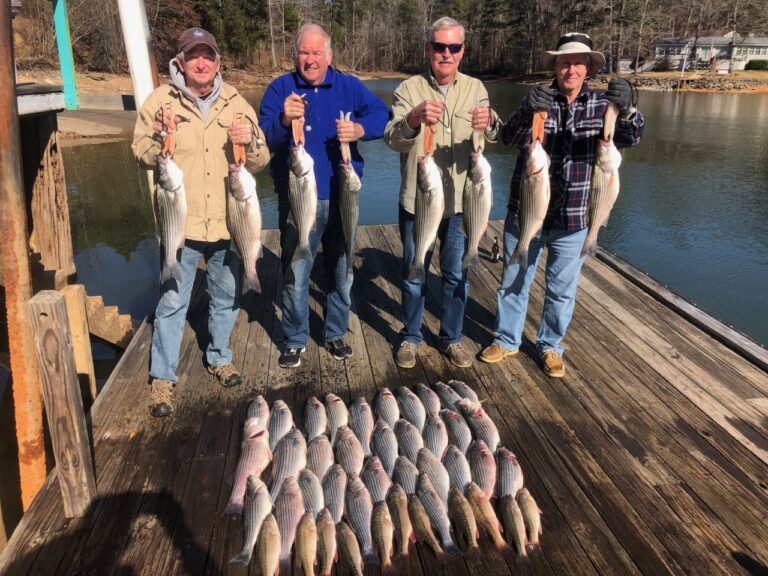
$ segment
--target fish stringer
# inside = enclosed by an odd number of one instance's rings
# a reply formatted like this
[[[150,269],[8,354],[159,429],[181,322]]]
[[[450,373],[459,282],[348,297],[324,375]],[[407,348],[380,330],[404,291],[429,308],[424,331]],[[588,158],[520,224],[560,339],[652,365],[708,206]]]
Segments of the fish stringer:
[[[167,158],[172,156],[175,150],[175,138],[176,124],[175,119],[172,113],[170,101],[162,105],[156,114],[156,119],[158,116],[163,128],[161,134],[162,140],[161,155]],[[166,123],[165,116],[166,111],[170,120]]]

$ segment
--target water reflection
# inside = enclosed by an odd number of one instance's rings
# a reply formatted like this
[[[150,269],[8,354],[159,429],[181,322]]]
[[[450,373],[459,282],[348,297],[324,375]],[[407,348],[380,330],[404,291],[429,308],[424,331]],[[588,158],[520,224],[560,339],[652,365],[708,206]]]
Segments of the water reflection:
[[[768,97],[756,95],[641,92],[639,106],[647,116],[646,136],[639,147],[625,152],[622,170],[622,191],[607,228],[601,234],[600,243],[707,310],[764,343],[768,343],[768,302],[762,296],[768,283],[768,203],[764,200],[768,177],[768,139],[764,137],[768,122]],[[140,319],[153,310],[158,291],[159,258],[145,178],[133,160],[128,141],[111,144],[65,148],[64,152],[78,274],[90,293],[104,295],[105,301]],[[396,223],[399,182],[399,157],[379,141],[360,143],[361,152],[367,160],[361,197],[361,223],[366,224]],[[493,168],[494,204],[492,218],[503,218],[516,151],[500,146],[489,146],[485,152]],[[527,87],[500,82],[488,83],[491,100],[503,117],[507,117],[527,91]],[[277,200],[267,171],[257,175],[265,228],[277,227]],[[377,80],[366,83],[389,104],[398,80]],[[257,107],[261,92],[245,95]]]

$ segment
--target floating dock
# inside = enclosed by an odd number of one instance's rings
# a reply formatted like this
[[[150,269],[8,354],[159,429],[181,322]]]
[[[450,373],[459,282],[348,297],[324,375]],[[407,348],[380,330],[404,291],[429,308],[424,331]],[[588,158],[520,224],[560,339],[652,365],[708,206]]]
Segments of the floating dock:
[[[349,401],[360,395],[370,399],[378,388],[457,378],[474,386],[500,430],[502,442],[519,457],[527,485],[543,512],[542,548],[526,565],[501,556],[483,539],[483,555],[472,560],[457,556],[441,567],[428,549],[412,545],[409,562],[397,573],[580,575],[765,574],[768,557],[768,353],[746,340],[732,348],[722,343],[730,330],[700,312],[696,325],[679,312],[689,305],[658,287],[630,267],[606,254],[585,264],[575,314],[566,341],[566,378],[549,379],[540,371],[532,344],[526,342],[518,356],[492,366],[477,362],[470,369],[454,369],[435,348],[441,292],[434,261],[427,283],[425,335],[414,370],[400,370],[393,361],[393,347],[399,343],[401,245],[396,224],[360,228],[349,339],[356,356],[345,363],[336,362],[319,344],[324,291],[317,278],[310,288],[311,341],[299,370],[278,368],[280,276],[278,232],[266,230],[264,256],[259,268],[263,294],[246,300],[232,336],[233,357],[246,382],[236,389],[223,389],[203,367],[207,298],[199,273],[182,346],[174,416],[160,420],[149,417],[147,375],[151,327],[143,324],[91,410],[90,425],[98,495],[86,517],[65,520],[56,472],[52,472],[0,557],[0,575],[143,574],[258,574],[255,562],[250,569],[226,564],[242,545],[241,518],[222,516],[238,452],[247,403],[256,394],[289,402],[299,423],[305,398],[333,391]],[[465,345],[474,354],[490,342],[502,264],[488,261],[489,238],[502,235],[502,222],[495,221],[485,239],[480,267],[470,272],[470,295],[464,327]],[[525,336],[534,339],[543,297],[541,271],[533,288]],[[365,574],[378,574],[378,566],[368,565]],[[719,332],[717,339],[698,326]]]

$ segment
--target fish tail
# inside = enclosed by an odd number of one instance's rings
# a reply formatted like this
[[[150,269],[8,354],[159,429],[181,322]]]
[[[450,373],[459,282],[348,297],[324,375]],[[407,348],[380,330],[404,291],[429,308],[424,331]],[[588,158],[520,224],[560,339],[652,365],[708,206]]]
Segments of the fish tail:
[[[304,245],[300,244],[297,248],[294,254],[294,259],[301,259],[306,260],[312,262],[312,257],[310,248],[308,244]]]
[[[451,542],[444,547],[445,553],[450,556],[457,556],[461,554],[461,551],[459,547],[453,542]]]
[[[588,235],[583,246],[581,253],[581,257],[588,256],[593,256],[596,254],[597,246],[596,238],[595,238],[590,235]]]
[[[224,511],[224,515],[235,515],[243,513],[243,503],[236,500],[230,499],[228,502],[226,507]]]
[[[409,272],[407,277],[408,281],[413,281],[417,279],[423,284],[425,281],[425,271],[423,263],[419,263],[414,261]]]
[[[378,556],[373,550],[369,550],[371,551],[366,552],[363,558],[363,564],[375,564],[377,565],[381,562]]]
[[[241,295],[246,295],[250,290],[257,294],[261,294],[261,288],[259,279],[257,274],[244,277]]]
[[[462,271],[470,267],[476,267],[479,263],[479,254],[477,250],[472,250],[467,254],[466,254],[463,260],[462,267]]]
[[[508,267],[516,263],[519,263],[520,267],[527,270],[528,264],[528,258],[527,251],[522,251],[518,245],[509,260]]]
[[[465,557],[471,559],[475,559],[479,557],[481,552],[479,545],[475,542],[470,542],[467,547],[466,551],[464,553]]]
[[[179,262],[175,259],[168,260],[164,263],[161,277],[161,281],[163,284],[171,278],[175,279],[177,283],[181,283],[181,268]]]
[[[290,574],[291,562],[290,554],[283,556],[281,554],[279,561],[278,570],[277,574]]]
[[[382,562],[381,568],[381,572],[382,576],[394,576],[398,572],[395,568],[394,564],[392,562],[389,558],[385,558]]]
[[[229,560],[228,564],[241,564],[246,566],[249,565],[252,557],[252,553],[250,553],[246,550],[244,550],[239,553]]]

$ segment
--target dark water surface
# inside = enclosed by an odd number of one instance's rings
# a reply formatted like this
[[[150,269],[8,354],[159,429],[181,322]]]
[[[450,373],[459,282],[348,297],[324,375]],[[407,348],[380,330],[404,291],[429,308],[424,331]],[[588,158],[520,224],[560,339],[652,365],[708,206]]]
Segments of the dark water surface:
[[[638,106],[648,118],[644,139],[638,147],[625,152],[621,170],[622,190],[607,227],[600,234],[599,243],[712,314],[766,346],[768,336],[768,200],[768,95],[641,92]],[[64,153],[76,263],[80,282],[88,289],[139,320],[153,311],[159,289],[159,258],[146,178],[133,161],[129,142],[65,147]],[[367,160],[361,195],[361,224],[396,223],[399,179],[399,157],[380,141],[361,144],[361,152]],[[503,218],[516,152],[497,144],[485,150],[493,169],[494,205],[491,218]],[[487,84],[493,105],[505,118],[518,105],[527,87],[500,82]],[[271,181],[266,171],[257,176],[265,228],[277,227],[277,204]],[[375,80],[366,84],[389,104],[398,80]],[[256,107],[261,94],[246,94]]]

